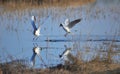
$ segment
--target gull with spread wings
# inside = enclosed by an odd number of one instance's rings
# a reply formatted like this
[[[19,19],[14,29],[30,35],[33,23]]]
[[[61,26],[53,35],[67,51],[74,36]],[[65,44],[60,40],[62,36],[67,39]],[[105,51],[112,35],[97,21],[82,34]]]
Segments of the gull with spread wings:
[[[68,61],[69,57],[68,59],[69,56],[68,56],[70,53],[72,49],[71,48],[67,48],[66,44],[65,47],[65,49],[61,55],[58,56],[63,59]]]
[[[70,22],[68,18],[67,20],[66,18],[65,23],[61,23],[59,26],[63,28],[66,32],[65,36],[67,36],[68,33],[71,33],[71,28],[81,21],[81,19],[77,19],[73,21]]]
[[[37,29],[35,22],[36,24],[36,18],[37,17],[33,16],[31,18],[31,23],[34,30],[33,33],[35,36],[36,37],[32,39],[34,40],[36,38],[37,39],[40,35],[40,24]]]
[[[43,60],[40,54],[40,53],[42,50],[42,48],[41,48],[37,46],[38,47],[34,47],[33,50],[33,54],[30,60],[32,66],[36,65],[35,64],[35,59],[36,55],[39,57],[42,62],[43,62],[44,66],[47,66]]]

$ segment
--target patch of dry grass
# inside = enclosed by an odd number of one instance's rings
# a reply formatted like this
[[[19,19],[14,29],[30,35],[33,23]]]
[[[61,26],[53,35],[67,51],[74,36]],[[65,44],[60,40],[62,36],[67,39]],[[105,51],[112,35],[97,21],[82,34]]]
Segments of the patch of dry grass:
[[[5,6],[3,7],[8,7],[14,9],[21,9],[31,7],[43,7],[56,6],[62,7],[71,6],[80,6],[86,4],[95,2],[95,0],[19,0],[21,1],[17,0],[4,0],[6,1],[2,0],[4,1],[0,1],[0,5]]]
[[[1,72],[0,70],[1,74],[22,74],[20,73],[27,74],[79,74],[77,73],[86,74],[119,74],[120,72],[120,64],[118,63],[109,63],[102,61],[100,61],[97,59],[96,58],[88,62],[84,62],[80,60],[73,56],[74,60],[75,60],[72,64],[68,63],[65,63],[65,65],[59,64],[57,66],[53,66],[45,69],[38,69],[40,68],[36,69],[32,69],[26,66],[26,68],[23,68],[23,64],[15,64],[17,63],[9,64],[5,64],[0,66]]]

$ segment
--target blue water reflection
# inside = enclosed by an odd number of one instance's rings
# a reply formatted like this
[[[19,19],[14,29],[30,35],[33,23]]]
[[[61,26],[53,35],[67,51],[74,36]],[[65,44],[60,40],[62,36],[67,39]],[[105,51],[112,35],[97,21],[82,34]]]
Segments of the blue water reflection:
[[[58,7],[54,7],[46,8],[48,7],[40,8],[27,8],[27,9],[11,11],[8,8],[8,11],[4,11],[5,7],[1,7],[0,12],[3,14],[0,14],[0,58],[1,62],[9,61],[11,59],[8,59],[11,54],[12,58],[16,58],[20,59],[25,58],[30,59],[33,53],[32,54],[32,49],[34,46],[34,44],[36,44],[40,47],[44,48],[44,49],[41,53],[41,55],[43,59],[46,63],[48,66],[55,65],[61,63],[59,56],[65,49],[64,47],[65,43],[68,47],[73,47],[75,51],[73,51],[73,53],[77,53],[76,50],[80,49],[78,50],[81,52],[81,56],[82,60],[86,61],[87,60],[88,61],[95,57],[98,53],[106,55],[108,47],[109,47],[109,43],[113,43],[113,45],[116,45],[116,49],[114,46],[114,52],[118,53],[115,55],[113,55],[113,59],[117,60],[117,62],[120,62],[120,23],[120,5],[116,5],[115,3],[111,4],[98,3],[94,4],[91,4],[82,6],[72,7],[68,7],[62,8]],[[59,28],[59,24],[65,20],[66,18],[70,18],[70,20],[73,20],[77,18],[82,18],[84,19],[71,30],[75,34],[73,35],[69,35],[66,37],[64,37],[65,31],[61,28]],[[33,32],[32,26],[31,23],[31,16],[34,15],[38,18],[36,21],[36,25],[40,24],[41,26],[41,33],[42,35],[37,39],[39,40],[33,40],[34,36],[32,32]],[[36,66],[34,67],[41,67],[42,62],[41,62],[39,58],[36,58]]]

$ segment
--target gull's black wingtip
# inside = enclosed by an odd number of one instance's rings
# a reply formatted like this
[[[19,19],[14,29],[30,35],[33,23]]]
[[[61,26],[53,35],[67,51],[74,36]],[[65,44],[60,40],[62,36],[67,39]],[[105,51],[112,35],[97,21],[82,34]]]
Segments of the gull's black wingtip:
[[[79,22],[83,19],[81,18],[80,18],[76,20],[80,21]]]
[[[81,18],[74,20],[76,23],[80,22],[82,19],[83,18]]]

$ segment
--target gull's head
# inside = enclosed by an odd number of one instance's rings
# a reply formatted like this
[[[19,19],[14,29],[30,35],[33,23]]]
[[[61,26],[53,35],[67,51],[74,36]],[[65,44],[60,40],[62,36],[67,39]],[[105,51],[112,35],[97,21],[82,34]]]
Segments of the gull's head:
[[[32,21],[36,21],[36,17],[34,16],[32,16],[31,19]]]
[[[64,24],[60,24],[59,27],[62,27],[63,25]]]

